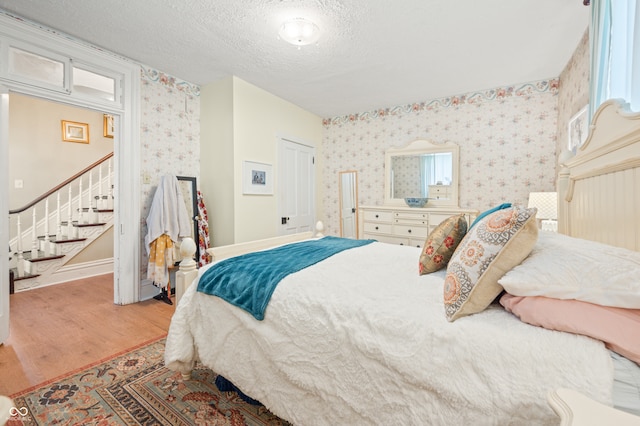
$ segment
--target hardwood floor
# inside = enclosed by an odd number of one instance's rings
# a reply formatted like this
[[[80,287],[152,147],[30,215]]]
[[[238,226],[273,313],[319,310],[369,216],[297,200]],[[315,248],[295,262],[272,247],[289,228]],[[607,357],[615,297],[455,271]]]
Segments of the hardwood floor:
[[[0,395],[11,395],[108,357],[155,338],[166,335],[175,306],[154,299],[134,304],[121,306],[113,303],[113,274],[99,276],[17,293],[10,296],[10,337],[0,348]]]

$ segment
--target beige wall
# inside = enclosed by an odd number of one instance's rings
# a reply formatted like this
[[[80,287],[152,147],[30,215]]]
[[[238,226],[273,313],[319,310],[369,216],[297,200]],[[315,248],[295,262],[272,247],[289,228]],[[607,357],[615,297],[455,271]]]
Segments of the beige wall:
[[[113,151],[113,139],[103,137],[103,113],[13,93],[10,96],[9,123],[9,174],[10,178],[9,201],[10,209],[20,208],[35,198],[102,157]],[[90,144],[67,142],[62,141],[61,120],[72,121],[89,124]],[[23,189],[15,189],[14,184],[16,179],[23,180]]]
[[[70,260],[67,263],[67,265],[79,264],[91,262],[98,260],[114,258],[113,257],[114,236],[113,227],[111,227],[88,245],[80,252]]]
[[[206,195],[210,228],[214,246],[272,237],[278,234],[278,209],[277,196],[251,196],[242,194],[242,163],[246,160],[272,164],[274,175],[277,179],[278,167],[278,151],[277,136],[281,135],[301,141],[316,148],[316,159],[321,158],[322,119],[282,99],[236,77],[203,88],[201,108],[201,173],[202,187],[209,186],[218,189]],[[322,204],[321,193],[322,184],[321,165],[316,160],[316,218],[321,219]],[[226,164],[220,166],[220,170],[205,170],[216,161],[205,158],[220,155]],[[217,120],[221,128],[213,129],[210,120]],[[229,165],[233,168],[233,178],[229,180]],[[277,194],[277,180],[273,188]],[[229,188],[233,188],[233,194],[228,193]],[[228,125],[232,122],[231,135]],[[232,239],[229,233],[231,228],[233,233]],[[232,145],[233,153],[228,152]],[[232,111],[232,116],[227,115]]]
[[[113,151],[113,139],[103,137],[103,113],[23,95],[12,93],[10,97],[9,128],[9,173],[10,177],[9,204],[11,209],[20,208],[81,170]],[[112,231],[108,231],[67,263],[73,264],[113,258],[113,249],[114,235]],[[89,144],[62,141],[61,119],[89,124]],[[14,185],[15,180],[23,180],[23,189],[17,189]]]
[[[203,87],[201,91],[201,118],[200,185],[208,214],[210,230],[210,245],[215,246],[230,244],[234,242],[234,188],[233,109],[233,78],[228,78],[213,84]]]

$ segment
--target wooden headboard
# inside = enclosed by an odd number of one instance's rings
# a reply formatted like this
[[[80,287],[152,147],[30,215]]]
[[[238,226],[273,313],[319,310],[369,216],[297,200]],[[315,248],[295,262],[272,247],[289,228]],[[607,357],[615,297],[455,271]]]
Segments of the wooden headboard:
[[[640,251],[640,113],[631,113],[625,103],[619,100],[609,100],[601,105],[594,115],[590,127],[588,137],[575,156],[561,164],[558,180],[559,203],[558,208],[559,232],[576,237]]]

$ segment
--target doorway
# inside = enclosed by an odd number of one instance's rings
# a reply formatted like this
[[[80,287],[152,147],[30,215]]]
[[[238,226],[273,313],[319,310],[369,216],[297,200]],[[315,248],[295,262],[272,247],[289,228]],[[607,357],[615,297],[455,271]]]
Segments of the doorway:
[[[114,138],[103,130],[105,113],[13,92],[9,96],[9,172],[8,189],[10,209],[18,209],[28,205],[33,201],[87,166],[114,152]],[[33,289],[43,285],[55,284],[102,273],[113,272],[114,234],[110,227],[102,236],[98,237],[80,252],[74,255],[68,252],[69,248],[78,244],[71,241],[60,246],[59,250],[67,256],[61,271],[45,279],[47,274],[54,272],[52,267],[41,266],[37,269],[46,272],[38,278],[44,280]],[[92,177],[94,185],[94,203],[91,207],[85,203],[84,207],[100,209],[101,213],[95,212],[91,222],[99,222],[101,218],[109,219],[114,214],[107,211],[113,208],[112,176],[114,159],[111,158],[92,172],[91,178],[84,177],[85,190]],[[55,195],[48,197],[49,211],[51,217],[55,216],[60,222],[49,228],[48,234],[70,240],[76,239],[75,231],[70,235],[67,225],[68,217],[72,213],[71,206],[64,208],[68,197],[66,187],[59,196],[57,205]],[[88,133],[85,142],[65,141],[61,134],[61,123],[80,123],[87,126]],[[22,215],[22,232],[32,226],[29,216],[33,208],[29,208]],[[10,238],[16,235],[17,214],[13,214]],[[29,280],[20,282],[20,277],[16,276],[16,287],[29,286]],[[42,212],[42,201],[38,208],[39,220]],[[14,243],[11,248],[14,253],[19,247]],[[32,246],[23,244],[22,251]],[[78,214],[75,208],[74,217]]]

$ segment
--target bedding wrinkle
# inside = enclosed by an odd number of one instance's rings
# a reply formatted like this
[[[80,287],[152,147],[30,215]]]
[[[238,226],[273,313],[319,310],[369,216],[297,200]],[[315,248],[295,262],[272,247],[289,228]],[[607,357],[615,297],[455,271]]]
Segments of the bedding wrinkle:
[[[344,251],[284,278],[273,292],[264,320],[259,322],[249,313],[220,299],[196,291],[192,284],[181,300],[171,325],[165,356],[168,367],[188,365],[194,355],[182,346],[193,348],[204,364],[228,379],[249,396],[262,402],[274,414],[300,425],[442,425],[446,424],[531,425],[557,424],[557,417],[545,401],[548,389],[559,387],[573,388],[601,402],[611,400],[611,360],[604,346],[583,336],[573,336],[525,324],[495,303],[483,312],[449,323],[446,318],[442,301],[443,272],[419,276],[415,266],[421,249],[375,242],[368,245]],[[264,389],[279,390],[276,396]]]

